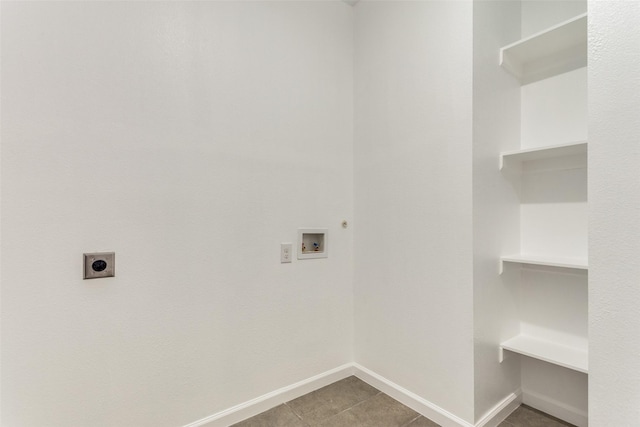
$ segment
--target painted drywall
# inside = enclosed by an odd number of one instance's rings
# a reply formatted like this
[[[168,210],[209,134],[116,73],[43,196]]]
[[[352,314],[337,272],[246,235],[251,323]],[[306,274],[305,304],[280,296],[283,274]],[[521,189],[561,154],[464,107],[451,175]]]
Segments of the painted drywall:
[[[337,226],[352,215],[352,10],[339,2],[231,3],[43,3],[1,2],[2,74],[2,304],[2,425],[181,425],[352,360],[351,232]],[[514,290],[495,277],[495,255],[520,244],[499,230],[517,224],[512,197],[495,190],[509,185],[496,171],[498,151],[517,148],[512,103],[520,95],[510,77],[474,75],[473,183],[474,325],[470,322],[469,224],[469,17],[468,4],[360,2],[357,6],[356,155],[357,258],[355,319],[359,332],[355,360],[467,420],[478,419],[517,386],[518,357],[497,364],[496,343],[516,328],[506,294]],[[639,341],[638,295],[638,124],[638,8],[633,2],[595,2],[590,5],[590,262],[590,425],[640,425]],[[538,23],[513,16],[519,2],[480,2],[474,3],[474,66],[495,61],[495,48],[519,38],[511,34],[521,23],[523,36],[555,23],[543,12]],[[279,265],[279,242],[295,240],[297,227],[329,227],[332,255],[327,259]],[[117,278],[90,282],[80,280],[82,251],[116,250]],[[536,2],[537,9],[559,4],[565,19],[583,10],[574,2]],[[496,108],[508,126],[476,127],[476,116],[496,120]],[[585,382],[587,377],[557,368],[558,381]],[[534,369],[523,371],[522,381],[533,385],[541,379]],[[566,323],[579,338],[583,325]],[[492,202],[506,215],[496,222]],[[571,395],[574,407],[582,404],[583,395]]]
[[[355,271],[355,362],[467,421],[473,422],[473,303],[471,190],[472,2],[359,2],[355,7],[355,232],[354,241]]]
[[[473,253],[475,365],[474,371],[475,419],[479,420],[496,405],[520,390],[520,358],[508,356],[503,363],[499,363],[499,343],[517,335],[520,329],[518,302],[520,298],[519,273],[517,269],[507,268],[501,276],[497,273],[499,256],[519,252],[520,244],[520,203],[517,192],[519,180],[499,171],[499,157],[501,152],[519,150],[521,93],[519,81],[498,66],[499,48],[520,39],[520,2],[492,1],[475,1],[473,14]]]
[[[587,71],[585,67],[522,86],[521,119],[521,148],[532,148],[587,140]]]
[[[589,375],[534,359],[530,358],[523,358],[521,375],[523,391],[523,403],[549,414],[558,416],[573,425],[583,427],[594,425],[588,418],[587,408],[588,402],[588,387]],[[603,426],[608,426],[608,424],[599,424]]]
[[[352,229],[341,229],[342,219],[352,220],[353,42],[353,8],[342,2],[2,2],[2,386],[2,426],[180,426],[352,361]],[[298,227],[328,227],[331,251],[328,258],[280,264],[280,242],[296,242]],[[116,251],[116,278],[82,281],[82,252]]]
[[[522,37],[527,37],[534,34],[556,25],[561,22],[572,18],[583,13],[587,12],[587,4],[586,0],[555,0],[551,1],[543,0],[521,0],[522,13],[521,18],[521,27]]]
[[[570,346],[587,350],[587,272],[580,271],[574,272],[568,269],[547,269],[530,266],[521,270],[521,291],[519,305],[521,332],[526,335],[548,338],[551,342],[560,342]],[[586,399],[584,409],[586,413]]]
[[[640,171],[640,79],[640,2],[590,1],[589,6],[589,249],[590,262],[589,283],[589,406],[590,426],[640,426],[640,314]]]
[[[542,254],[565,257],[587,258],[587,225],[588,221],[587,200],[587,156],[583,154],[566,158],[529,162],[522,173],[520,197],[521,201],[521,249],[523,253]],[[521,148],[530,148],[583,141],[587,141],[587,71],[585,67],[522,86],[521,93]]]

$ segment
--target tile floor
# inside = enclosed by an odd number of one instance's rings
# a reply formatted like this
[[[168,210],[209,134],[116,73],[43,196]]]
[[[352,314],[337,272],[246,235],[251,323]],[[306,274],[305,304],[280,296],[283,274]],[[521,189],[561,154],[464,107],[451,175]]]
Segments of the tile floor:
[[[351,376],[236,424],[232,427],[307,427],[311,426],[328,427],[438,427],[435,423],[354,376]],[[499,427],[562,427],[571,425],[528,407],[522,405],[508,417]]]

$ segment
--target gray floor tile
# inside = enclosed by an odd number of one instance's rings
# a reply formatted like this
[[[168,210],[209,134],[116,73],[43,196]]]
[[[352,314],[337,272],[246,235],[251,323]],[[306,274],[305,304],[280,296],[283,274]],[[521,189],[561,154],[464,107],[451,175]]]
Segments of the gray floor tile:
[[[293,400],[235,425],[233,427],[385,427],[440,427],[436,423],[428,419],[357,378],[352,376]],[[576,427],[522,404],[499,425],[499,427]]]
[[[550,416],[527,406],[522,405],[511,414],[507,418],[500,426],[507,427],[559,427],[574,426],[570,424]]]
[[[305,423],[285,405],[281,405],[239,423],[233,425],[233,427],[306,427]]]
[[[318,427],[365,427],[349,409],[337,415],[323,421],[317,424]]]
[[[317,395],[322,399],[333,404],[342,409],[348,408],[354,405],[378,394],[380,391],[354,376],[351,376],[316,391]]]
[[[316,425],[329,418],[379,393],[378,390],[355,377],[351,376],[342,380],[286,403],[288,406],[309,425]]]
[[[440,427],[440,425],[428,419],[423,416],[419,416],[418,418],[412,421],[408,424],[407,423],[406,427]]]
[[[319,405],[323,404],[323,400],[318,396],[317,391],[314,391],[307,394],[286,403],[291,409],[299,415],[303,415],[315,409]]]
[[[348,425],[356,427],[400,427],[404,426],[420,415],[411,409],[383,393],[380,393],[375,396],[325,421],[321,426],[335,426]]]
[[[301,418],[308,424],[313,425],[318,423],[338,413],[343,410],[322,399],[316,392],[313,392],[308,394],[287,403],[288,406]]]

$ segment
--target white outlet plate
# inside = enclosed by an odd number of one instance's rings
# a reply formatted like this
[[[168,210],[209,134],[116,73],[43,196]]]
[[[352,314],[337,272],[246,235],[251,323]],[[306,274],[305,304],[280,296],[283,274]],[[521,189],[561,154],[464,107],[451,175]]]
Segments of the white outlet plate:
[[[281,243],[281,263],[291,263],[292,261],[293,256],[292,251],[293,244],[291,243]]]

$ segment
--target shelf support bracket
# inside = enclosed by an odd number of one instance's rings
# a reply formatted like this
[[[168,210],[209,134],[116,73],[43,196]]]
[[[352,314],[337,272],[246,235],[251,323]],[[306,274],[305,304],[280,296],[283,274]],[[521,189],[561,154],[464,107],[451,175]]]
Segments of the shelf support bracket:
[[[498,362],[502,364],[505,360],[509,358],[510,351],[506,350],[501,346],[499,347]]]

